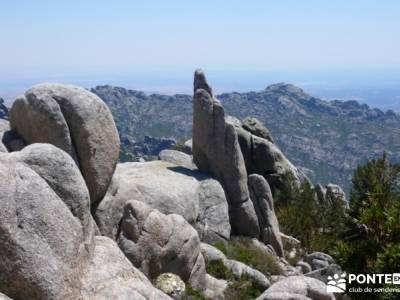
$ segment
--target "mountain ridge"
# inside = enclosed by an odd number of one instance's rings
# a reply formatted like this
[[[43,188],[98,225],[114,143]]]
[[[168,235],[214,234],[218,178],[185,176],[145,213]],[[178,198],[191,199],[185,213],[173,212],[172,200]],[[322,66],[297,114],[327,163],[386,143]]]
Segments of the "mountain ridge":
[[[295,85],[284,83],[277,83],[257,92],[252,91],[244,93],[234,92],[221,94],[216,96],[223,104],[227,113],[240,119],[250,116],[256,117],[270,130],[278,145],[293,163],[306,170],[315,183],[325,183],[333,182],[343,185],[348,192],[350,176],[357,165],[386,151],[394,161],[400,161],[400,116],[390,110],[385,112],[353,100],[343,101],[339,100],[327,101],[311,96]],[[174,138],[179,141],[191,138],[192,122],[192,96],[183,94],[165,95],[155,93],[151,94],[109,85],[103,85],[90,89],[108,104],[113,114],[122,139],[127,138],[137,141],[143,140],[144,136]],[[122,147],[129,152],[123,143]]]

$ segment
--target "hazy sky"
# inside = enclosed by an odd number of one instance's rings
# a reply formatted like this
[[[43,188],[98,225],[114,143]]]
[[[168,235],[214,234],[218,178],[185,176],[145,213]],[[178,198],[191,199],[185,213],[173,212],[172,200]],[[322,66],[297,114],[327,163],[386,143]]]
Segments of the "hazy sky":
[[[159,84],[149,82],[148,77],[172,85],[181,83],[178,79],[187,78],[186,86],[191,80],[191,72],[198,67],[204,67],[213,77],[228,78],[232,73],[238,83],[247,74],[254,74],[248,82],[263,81],[262,86],[270,81],[318,82],[327,78],[312,72],[335,73],[334,78],[353,77],[352,72],[357,71],[357,75],[368,79],[368,75],[383,74],[382,80],[390,79],[388,74],[396,73],[395,83],[400,77],[400,0],[369,1],[365,0],[292,0],[215,1],[167,0],[151,1],[117,0],[113,1],[67,0],[50,1],[38,0],[0,0],[0,85],[10,89],[15,80],[38,78],[48,79],[88,77],[91,85],[95,77],[106,81],[125,76],[136,83],[139,88]],[[271,78],[262,78],[257,74],[270,74]],[[247,90],[254,87],[246,84]]]
[[[181,69],[203,66],[252,69],[271,68],[285,69],[290,68],[370,67],[400,66],[400,1],[391,0],[299,1],[269,1],[265,0],[255,1],[164,1],[117,1],[85,1],[79,0],[57,1],[29,0],[9,1],[1,0],[0,5],[0,69],[39,68],[43,70],[54,68],[143,68],[174,67]]]

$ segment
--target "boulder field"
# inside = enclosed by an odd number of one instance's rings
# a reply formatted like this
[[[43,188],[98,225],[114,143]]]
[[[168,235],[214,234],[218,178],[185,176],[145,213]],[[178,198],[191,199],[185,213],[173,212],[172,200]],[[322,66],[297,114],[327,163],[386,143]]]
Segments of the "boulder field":
[[[155,161],[118,163],[120,139],[110,111],[102,100],[87,90],[74,86],[59,84],[42,84],[33,87],[15,101],[10,109],[8,119],[0,119],[0,299],[46,299],[136,299],[140,300],[179,299],[185,289],[193,289],[210,299],[226,299],[224,294],[231,282],[208,274],[207,263],[219,263],[238,280],[244,277],[249,278],[265,292],[257,299],[334,299],[333,295],[325,292],[324,277],[330,269],[340,268],[329,255],[320,252],[307,255],[294,267],[286,262],[282,238],[296,240],[281,233],[274,208],[274,192],[282,188],[285,176],[290,176],[297,185],[308,179],[286,158],[267,129],[256,119],[250,117],[240,122],[225,115],[224,108],[215,96],[202,71],[196,70],[194,80],[193,113],[193,138],[183,146],[186,153],[175,150],[163,150]],[[281,276],[274,278],[240,261],[229,258],[212,245],[227,245],[233,236],[251,237],[254,246],[272,256],[284,271]],[[318,186],[316,199],[321,202],[344,201],[344,192],[337,185],[329,185],[325,188]]]

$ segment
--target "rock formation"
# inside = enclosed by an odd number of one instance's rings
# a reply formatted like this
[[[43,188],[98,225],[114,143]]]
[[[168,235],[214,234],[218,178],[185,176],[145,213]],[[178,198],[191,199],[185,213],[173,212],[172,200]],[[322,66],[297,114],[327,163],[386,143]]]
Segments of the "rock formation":
[[[290,162],[273,141],[273,139],[267,128],[265,128],[256,118],[247,118],[242,122],[236,119],[229,119],[229,121],[235,128],[237,133],[240,146],[245,161],[247,172],[250,174],[255,173],[264,176],[267,180],[275,197],[278,197],[280,191],[287,191],[295,187],[299,187],[301,183],[309,179],[303,173]]]
[[[202,173],[162,161],[153,161],[141,163],[135,162],[118,164],[108,192],[95,211],[95,218],[102,234],[115,239],[117,235],[125,204],[130,200],[134,199],[145,203],[164,214],[177,214],[183,216],[187,222],[191,224],[197,229],[202,240],[207,242],[226,241],[230,236],[230,228],[227,203],[223,190],[217,181]]]
[[[0,298],[47,300],[98,299],[137,300],[172,299],[151,284],[161,278],[172,278],[172,286],[179,281],[178,293],[171,291],[171,286],[158,285],[174,298],[179,298],[184,287],[182,280],[207,298],[224,299],[225,289],[231,288],[229,280],[239,283],[244,278],[259,289],[266,290],[258,299],[333,299],[331,294],[326,293],[324,281],[329,274],[340,269],[329,255],[317,252],[305,256],[294,268],[283,257],[282,238],[295,249],[300,242],[279,232],[270,185],[279,190],[285,176],[294,176],[295,182],[303,180],[299,171],[287,160],[274,143],[271,134],[257,119],[248,118],[243,121],[227,116],[201,71],[196,71],[194,83],[193,112],[193,142],[185,147],[193,149],[193,156],[174,150],[162,150],[157,161],[116,164],[119,148],[119,138],[110,112],[102,101],[84,89],[58,84],[47,84],[35,86],[14,102],[10,114],[10,122],[0,119]],[[231,237],[231,225],[234,234],[252,237],[243,241],[250,243],[255,255],[262,254],[273,260],[275,272],[280,274],[273,278],[263,266],[250,266],[233,258],[227,249],[227,256],[210,244],[217,243],[227,246]],[[319,200],[328,203],[346,199],[339,186],[330,185],[316,188]],[[206,273],[206,263],[214,262],[230,275],[219,280]]]
[[[118,300],[153,300],[157,299],[164,300],[172,300],[166,294],[155,288],[145,275],[134,267],[121,251],[115,242],[106,237],[96,236],[94,254],[90,262],[88,269],[84,274],[81,280],[82,282],[81,297],[72,298],[72,299],[105,300],[113,299]]]
[[[246,117],[242,122],[242,128],[254,135],[267,140],[272,143],[275,143],[273,138],[271,134],[267,128],[256,118],[252,117]]]
[[[43,300],[64,299],[131,299],[132,295],[137,295],[137,299],[168,299],[168,297],[152,287],[146,277],[132,266],[113,241],[99,237],[94,240],[95,226],[90,213],[90,202],[89,193],[83,178],[75,163],[67,153],[49,144],[33,144],[18,152],[0,154],[0,270],[0,290],[15,300],[22,299],[39,299]]]
[[[85,240],[84,233],[82,226],[59,197],[38,174],[22,163],[7,162],[2,160],[1,164],[0,197],[1,208],[0,213],[0,255],[0,290],[15,299],[71,299],[76,296],[80,289],[79,275],[85,267],[89,254],[84,244]]]
[[[10,118],[11,128],[29,144],[41,142],[53,144],[71,155],[79,166],[88,187],[92,203],[99,201],[105,195],[117,162],[119,151],[119,137],[110,111],[103,101],[95,95],[79,87],[59,84],[41,84],[29,89],[24,96],[16,99],[10,111]]]
[[[327,207],[331,207],[336,204],[338,203],[342,203],[346,207],[348,206],[348,202],[346,200],[346,196],[340,185],[330,183],[324,187],[322,185],[318,184],[317,184],[314,189],[316,194],[317,201],[318,199],[319,204],[323,205]]]
[[[197,233],[183,217],[175,214],[165,215],[143,203],[138,201],[129,201],[125,207],[124,214],[121,225],[121,230],[118,239],[119,246],[131,262],[143,272],[150,280],[154,281],[157,277],[163,273],[173,273],[178,275],[183,281],[188,282],[193,286],[200,288],[205,286],[205,264],[201,253],[200,244],[200,240]]]
[[[237,135],[234,126],[226,122],[223,108],[220,102],[213,97],[212,90],[206,81],[204,73],[198,69],[195,74],[194,83],[193,112],[193,159],[199,170],[213,174],[221,183],[224,189],[229,205],[229,213],[232,230],[235,234],[240,234],[258,238],[259,232],[259,228],[257,219],[252,202],[251,202],[247,185],[247,174],[244,160],[240,148]]]
[[[274,209],[274,202],[270,188],[265,178],[260,175],[256,174],[250,175],[248,180],[250,193],[258,219],[259,224],[260,228],[260,240],[266,244],[270,244],[273,248],[278,256],[283,257],[283,248],[280,233],[278,221]]]
[[[316,279],[310,278],[303,276],[291,276],[286,278],[275,283],[260,296],[256,300],[278,300],[276,299],[287,300],[293,299],[300,300],[335,300],[335,296],[331,293],[326,293],[326,286],[323,282]]]

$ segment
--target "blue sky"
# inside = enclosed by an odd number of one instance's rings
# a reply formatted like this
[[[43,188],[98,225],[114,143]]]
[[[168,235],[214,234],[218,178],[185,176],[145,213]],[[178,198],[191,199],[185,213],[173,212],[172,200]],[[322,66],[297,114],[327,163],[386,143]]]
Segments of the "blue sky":
[[[76,78],[83,75],[93,78],[130,77],[134,73],[137,78],[158,77],[160,81],[167,77],[171,82],[198,67],[203,67],[216,77],[223,72],[239,74],[288,74],[288,80],[293,80],[289,74],[316,74],[320,72],[346,75],[355,72],[365,77],[365,73],[378,71],[384,73],[388,70],[397,74],[400,69],[400,1],[342,0],[330,1],[326,0],[226,1],[211,0],[195,1],[137,1],[131,0],[63,1],[26,0],[12,1],[0,0],[0,80],[18,80],[30,78]],[[314,82],[322,80],[315,75]]]

